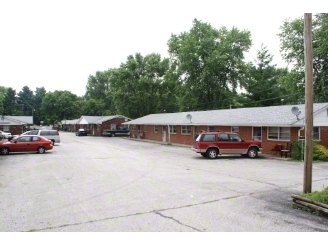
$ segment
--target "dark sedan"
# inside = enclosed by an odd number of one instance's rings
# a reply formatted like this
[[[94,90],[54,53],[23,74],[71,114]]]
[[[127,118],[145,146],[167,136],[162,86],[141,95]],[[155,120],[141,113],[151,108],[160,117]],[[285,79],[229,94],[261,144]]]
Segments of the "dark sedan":
[[[87,136],[87,131],[84,129],[80,129],[76,132],[76,136]]]

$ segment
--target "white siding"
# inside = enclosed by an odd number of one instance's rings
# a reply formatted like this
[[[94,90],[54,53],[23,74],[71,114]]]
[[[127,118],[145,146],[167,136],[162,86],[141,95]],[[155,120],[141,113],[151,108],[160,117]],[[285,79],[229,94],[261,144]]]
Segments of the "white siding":
[[[328,126],[328,113],[327,108],[326,108],[314,115],[313,121],[313,125],[316,126]]]

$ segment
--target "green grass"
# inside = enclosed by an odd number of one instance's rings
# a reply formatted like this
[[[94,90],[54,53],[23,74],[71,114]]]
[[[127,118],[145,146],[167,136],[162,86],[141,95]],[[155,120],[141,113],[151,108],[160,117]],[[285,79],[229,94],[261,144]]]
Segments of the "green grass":
[[[328,187],[327,187],[321,191],[316,191],[312,193],[303,194],[299,195],[310,200],[322,203],[328,205]]]

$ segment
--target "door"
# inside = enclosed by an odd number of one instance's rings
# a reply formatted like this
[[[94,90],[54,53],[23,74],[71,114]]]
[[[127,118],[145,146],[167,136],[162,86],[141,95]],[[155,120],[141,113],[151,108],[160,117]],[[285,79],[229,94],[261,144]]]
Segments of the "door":
[[[17,142],[16,142],[13,150],[16,152],[23,152],[32,151],[33,146],[31,144],[31,137],[29,136],[22,136],[17,139]]]
[[[165,142],[166,142],[166,126],[162,126],[162,141]]]

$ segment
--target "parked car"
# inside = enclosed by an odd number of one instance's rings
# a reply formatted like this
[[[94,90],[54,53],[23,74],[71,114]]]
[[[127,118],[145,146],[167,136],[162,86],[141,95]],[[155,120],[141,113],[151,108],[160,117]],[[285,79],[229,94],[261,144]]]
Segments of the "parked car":
[[[9,132],[5,132],[0,130],[0,139],[7,139],[11,138],[12,134]]]
[[[87,136],[87,131],[84,129],[78,129],[77,133],[76,131],[76,136]]]
[[[245,140],[240,137],[237,133],[229,132],[207,132],[199,135],[194,142],[192,148],[196,153],[200,153],[204,157],[212,159],[216,159],[218,155],[227,154],[236,154],[244,156],[248,156],[250,158],[256,158],[260,153],[261,155],[262,149],[261,142],[252,140]]]
[[[44,137],[35,135],[22,135],[24,136],[19,136],[15,138],[10,141],[4,142],[0,142],[0,152],[2,155],[6,155],[12,152],[36,152],[42,154],[49,150],[53,149],[52,141]]]
[[[59,132],[56,130],[41,129],[37,130],[33,130],[27,131],[23,133],[20,135],[15,135],[14,134],[13,139],[19,137],[17,136],[35,135],[42,136],[52,141],[52,144],[55,145],[55,143],[59,143],[61,142]]]

